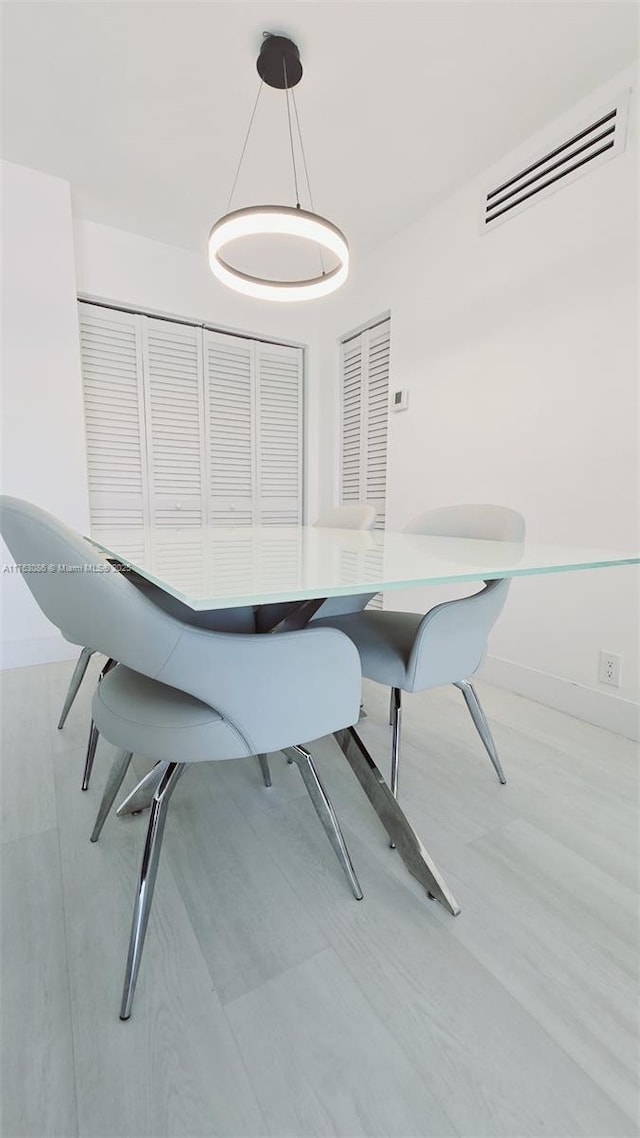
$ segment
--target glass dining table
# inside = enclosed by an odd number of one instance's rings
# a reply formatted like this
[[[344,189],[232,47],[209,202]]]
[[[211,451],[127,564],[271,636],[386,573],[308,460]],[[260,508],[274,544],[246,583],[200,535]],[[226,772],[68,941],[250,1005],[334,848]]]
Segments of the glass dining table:
[[[178,527],[161,525],[94,531],[89,538],[113,562],[151,582],[193,610],[206,611],[252,606],[275,614],[273,621],[261,619],[260,627],[271,633],[304,627],[326,599],[394,591],[414,587],[468,582],[472,592],[474,583],[496,579],[640,564],[638,551],[550,544],[519,543],[377,531],[373,532],[303,526],[286,527],[183,525]],[[454,915],[461,911],[444,878],[405,815],[354,727],[336,733],[338,745],[410,873],[422,884],[430,898],[439,900]],[[117,813],[134,813],[148,806],[163,772],[155,767],[125,800]]]

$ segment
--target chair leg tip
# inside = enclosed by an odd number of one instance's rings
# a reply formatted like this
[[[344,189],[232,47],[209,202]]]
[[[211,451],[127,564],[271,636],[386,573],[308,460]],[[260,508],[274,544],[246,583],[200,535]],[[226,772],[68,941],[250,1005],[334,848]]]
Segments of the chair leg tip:
[[[124,1022],[128,1021],[131,1017],[131,1013],[125,1015],[121,1014],[119,1016],[120,1022]]]

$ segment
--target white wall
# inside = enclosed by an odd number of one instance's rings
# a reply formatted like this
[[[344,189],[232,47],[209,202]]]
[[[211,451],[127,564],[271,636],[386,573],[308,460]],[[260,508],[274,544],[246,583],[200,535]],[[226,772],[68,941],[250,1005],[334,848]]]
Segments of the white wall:
[[[4,162],[2,166],[3,207],[2,402],[2,492],[35,501],[81,531],[88,523],[88,507],[70,194],[67,182]],[[1,649],[0,666],[9,667],[73,656],[78,651],[66,643],[38,609],[21,576],[0,571]],[[0,544],[1,566],[14,564],[5,547]]]
[[[317,367],[321,304],[267,303],[239,295],[219,283],[210,271],[205,249],[199,253],[164,244],[127,232],[88,221],[76,220],[74,227],[78,292],[84,296],[210,323],[227,330],[242,331],[308,345],[305,363],[305,516],[312,519],[318,514],[318,435],[317,431],[320,379]]]
[[[385,309],[391,309],[391,385],[409,389],[409,411],[390,415],[387,525],[396,529],[425,507],[464,501],[499,501],[523,512],[531,541],[632,548],[638,545],[638,259],[636,102],[634,93],[627,151],[487,234],[480,233],[480,200],[491,172],[469,184],[367,259],[328,312],[323,340],[324,369],[332,374],[335,392],[322,421],[322,452],[336,455],[337,360],[336,337]],[[500,683],[627,734],[637,730],[638,652],[638,573],[632,567],[529,578],[515,582],[505,610],[493,634],[485,674]],[[493,172],[498,177],[573,127],[587,111],[634,81],[634,72],[626,72],[519,149]],[[615,691],[597,683],[597,655],[600,648],[623,655],[622,687]],[[323,468],[322,505],[337,496],[336,464],[332,457]],[[393,596],[393,606],[426,609],[436,595],[426,592]]]
[[[72,197],[66,181],[3,162],[3,324],[2,492],[31,499],[84,533],[88,526],[88,496],[76,294],[210,323],[222,327],[307,344],[306,391],[305,505],[308,518],[318,513],[318,314],[317,306],[266,305],[230,292],[213,279],[205,256],[97,224],[72,219]],[[39,612],[20,576],[1,572],[2,623],[1,668],[65,658],[76,654]],[[12,565],[11,555],[2,546],[2,564]]]

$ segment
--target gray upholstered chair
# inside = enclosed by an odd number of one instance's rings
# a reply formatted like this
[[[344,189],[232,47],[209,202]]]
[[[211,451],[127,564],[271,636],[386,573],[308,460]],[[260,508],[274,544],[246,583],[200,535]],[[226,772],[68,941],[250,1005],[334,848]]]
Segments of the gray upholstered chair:
[[[273,635],[222,633],[191,627],[155,606],[84,539],[35,506],[14,498],[1,498],[1,533],[18,564],[71,565],[74,572],[25,573],[25,580],[41,609],[71,642],[86,644],[119,662],[103,678],[94,695],[93,714],[97,729],[118,749],[91,838],[96,841],[135,752],[166,765],[153,799],[134,911],[120,1015],[124,1020],[130,1016],[154,887],[168,803],[178,780],[190,763],[234,759],[284,749],[298,765],[314,805],[357,898],[363,897],[336,818],[309,752],[302,743],[350,726],[358,720],[361,678],[358,654],[348,638],[332,629],[310,628]]]
[[[189,625],[210,631],[248,633],[257,632],[254,607],[248,606],[221,610],[195,611],[146,579],[133,572],[127,572],[127,581],[142,592],[155,605],[163,611]],[[83,791],[88,790],[99,737],[98,727],[92,717],[90,726],[81,787]],[[265,786],[270,787],[272,783],[268,757],[260,753],[257,757]],[[109,658],[99,677],[99,683],[116,662]],[[84,649],[80,657],[85,653],[93,654],[92,650]],[[76,672],[71,680],[73,684]]]
[[[392,726],[391,789],[397,797],[400,745],[402,692],[416,692],[446,684],[454,684],[462,693],[472,718],[501,783],[506,781],[489,726],[470,678],[477,671],[486,653],[488,636],[504,605],[510,584],[509,579],[487,581],[478,593],[437,605],[425,614],[370,610],[319,619],[314,624],[333,627],[346,633],[359,650],[363,676],[391,687],[390,721]],[[428,511],[415,518],[405,528],[406,533],[447,537],[473,538],[522,544],[526,526],[521,515],[513,510],[493,505],[461,505]]]
[[[167,594],[161,589],[137,575],[129,573],[129,580],[144,591],[151,600],[186,623],[216,631],[225,631],[256,632],[254,611],[251,607],[205,612],[196,612]],[[314,524],[319,527],[363,530],[372,529],[375,521],[376,512],[374,507],[366,503],[356,503],[326,510]],[[72,675],[58,723],[58,730],[63,728],[87,669],[91,657],[94,653],[92,649],[83,647]],[[345,599],[336,598],[326,602],[327,608],[324,615],[331,615],[335,612],[352,611],[358,605],[345,606]],[[90,732],[87,755],[89,771],[83,779],[83,790],[88,788],[92,758],[98,738]],[[269,606],[269,613],[264,615],[264,619],[271,619],[280,610],[284,613],[290,609],[290,605],[282,604],[277,611],[276,606]],[[266,785],[270,785],[268,771],[265,775]]]
[[[133,573],[128,573],[129,581],[145,592],[149,599],[165,610],[196,627],[207,628],[216,631],[224,631],[251,632],[255,631],[254,608],[248,607],[208,612],[196,612],[145,579]],[[94,652],[91,648],[83,647],[71,678],[57,726],[59,731],[63,728]]]

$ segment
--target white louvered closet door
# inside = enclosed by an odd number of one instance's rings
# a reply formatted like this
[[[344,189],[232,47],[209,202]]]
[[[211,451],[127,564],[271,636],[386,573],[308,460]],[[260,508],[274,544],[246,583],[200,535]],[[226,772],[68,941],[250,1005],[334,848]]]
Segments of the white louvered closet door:
[[[123,554],[141,554],[139,532],[144,525],[154,524],[159,571],[172,568],[172,533],[179,527],[184,552],[184,530],[192,531],[194,543],[200,541],[202,525],[292,525],[302,519],[303,350],[212,331],[174,321],[116,311],[84,303],[79,304],[92,533],[138,528],[137,545],[122,543]]]
[[[256,483],[254,365],[254,342],[243,338],[204,330],[205,371],[205,412],[209,477],[209,522],[218,525],[252,525],[255,521]]]
[[[385,320],[342,343],[341,483],[340,499],[342,503],[368,502],[376,508],[376,529],[384,529],[386,516],[386,478],[389,388],[390,342],[390,320]]]
[[[342,409],[341,504],[360,502],[364,496],[364,482],[362,476],[362,446],[364,433],[362,420],[364,404],[363,391],[363,351],[362,336],[357,336],[342,345]]]
[[[139,530],[148,515],[141,326],[141,317],[80,303],[79,319],[85,417],[91,530],[98,537],[107,530],[122,531],[122,553],[134,557],[143,553]],[[138,529],[137,535],[128,541],[126,533]]]
[[[366,407],[364,471],[364,497],[376,510],[375,529],[384,529],[386,520],[386,479],[389,400],[390,323],[389,320],[365,332],[366,370]]]
[[[201,333],[199,329],[186,325],[148,318],[144,321],[143,366],[145,377],[151,520],[156,527],[200,526],[204,518],[206,471],[204,463],[204,418],[203,414]]]
[[[386,481],[390,347],[390,320],[386,320],[344,341],[342,345],[341,502],[345,504],[366,501],[376,509],[375,529],[383,530],[386,526]],[[346,555],[342,570],[348,578],[352,573],[355,580],[361,573],[367,574],[367,561],[370,556],[366,551],[357,555]],[[382,596],[377,594],[368,607],[382,608]]]
[[[302,350],[298,348],[255,342],[256,412],[257,436],[257,522],[262,525],[292,526],[302,522],[302,425]]]

